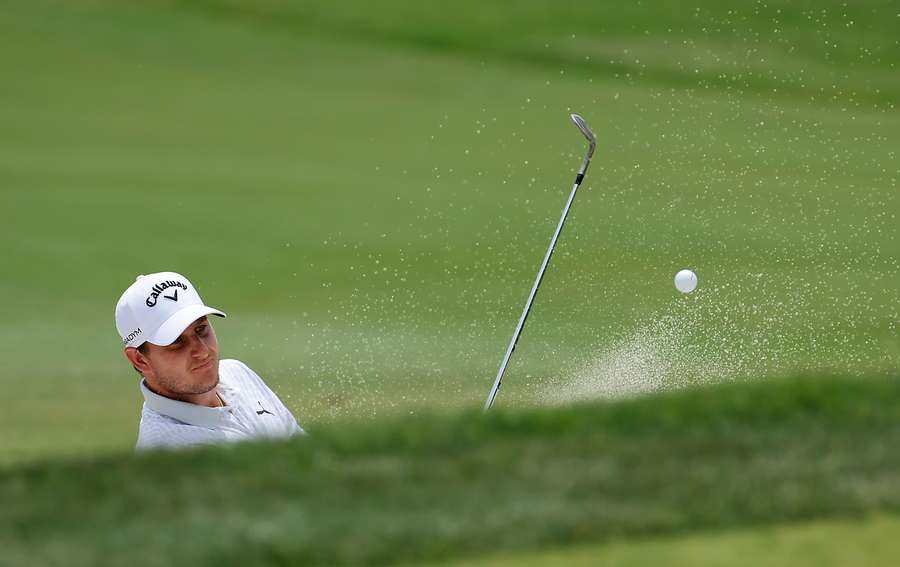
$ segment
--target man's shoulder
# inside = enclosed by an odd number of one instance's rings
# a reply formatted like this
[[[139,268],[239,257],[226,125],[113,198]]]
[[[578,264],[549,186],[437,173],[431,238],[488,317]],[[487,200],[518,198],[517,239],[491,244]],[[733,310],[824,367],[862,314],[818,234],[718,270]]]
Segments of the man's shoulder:
[[[220,361],[220,384],[228,391],[252,402],[254,404],[259,400],[277,401],[281,405],[280,399],[257,373],[241,361],[233,359],[225,359]]]
[[[248,366],[240,360],[234,359],[221,359],[219,362],[219,366],[220,372],[225,371],[243,371],[250,370]]]
[[[224,379],[227,382],[235,382],[240,383],[248,381],[252,383],[263,381],[259,375],[243,362],[235,359],[222,359],[219,364],[219,369],[220,379]]]
[[[248,365],[241,361],[236,359],[222,359],[219,363],[220,374],[224,372],[234,374],[249,375],[258,376]]]
[[[219,376],[220,374],[220,383],[224,388],[228,388],[249,395],[255,395],[262,393],[274,395],[269,387],[266,383],[256,372],[243,362],[235,359],[226,359],[220,361]]]

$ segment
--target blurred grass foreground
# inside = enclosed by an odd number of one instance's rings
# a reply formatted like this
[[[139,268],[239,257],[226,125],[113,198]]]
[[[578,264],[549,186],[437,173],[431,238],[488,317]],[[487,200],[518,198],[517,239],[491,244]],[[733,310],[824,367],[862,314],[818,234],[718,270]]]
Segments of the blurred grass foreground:
[[[701,387],[629,401],[551,409],[435,416],[327,427],[312,437],[287,444],[249,444],[179,453],[161,453],[32,465],[0,472],[0,565],[207,565],[232,564],[377,565],[418,564],[511,554],[514,559],[550,546],[644,541],[662,554],[678,545],[664,538],[691,533],[708,534],[691,544],[697,561],[716,556],[719,534],[730,542],[728,530],[828,519],[844,520],[841,526],[820,528],[854,535],[853,520],[878,515],[883,522],[860,530],[861,535],[887,529],[900,509],[897,472],[900,465],[900,381],[871,378],[867,380],[804,378],[765,383]],[[863,550],[854,563],[842,563],[842,549],[853,542],[836,539],[825,543],[833,563],[802,562],[822,555],[814,554],[796,564],[856,565],[898,547],[891,540],[884,549]],[[722,563],[777,556],[763,541],[744,543],[750,555]],[[582,559],[624,551],[602,546],[579,549]],[[565,564],[566,553],[550,554],[545,564]],[[656,565],[652,556],[633,555],[636,564]],[[808,541],[818,529],[812,523],[803,536]]]

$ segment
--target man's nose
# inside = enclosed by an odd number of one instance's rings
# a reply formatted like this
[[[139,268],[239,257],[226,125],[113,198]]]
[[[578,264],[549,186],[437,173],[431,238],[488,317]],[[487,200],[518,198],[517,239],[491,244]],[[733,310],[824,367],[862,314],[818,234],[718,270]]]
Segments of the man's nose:
[[[204,340],[201,337],[195,336],[191,338],[191,355],[194,357],[202,357],[206,355],[209,349]]]

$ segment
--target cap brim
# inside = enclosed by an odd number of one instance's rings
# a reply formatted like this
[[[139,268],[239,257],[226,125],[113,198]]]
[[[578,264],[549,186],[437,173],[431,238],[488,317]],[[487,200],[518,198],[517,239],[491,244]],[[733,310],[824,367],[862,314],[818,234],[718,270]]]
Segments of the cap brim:
[[[178,311],[162,324],[154,335],[146,341],[159,346],[167,346],[173,343],[190,324],[203,316],[212,315],[216,315],[225,318],[226,314],[216,309],[203,305],[193,305]]]

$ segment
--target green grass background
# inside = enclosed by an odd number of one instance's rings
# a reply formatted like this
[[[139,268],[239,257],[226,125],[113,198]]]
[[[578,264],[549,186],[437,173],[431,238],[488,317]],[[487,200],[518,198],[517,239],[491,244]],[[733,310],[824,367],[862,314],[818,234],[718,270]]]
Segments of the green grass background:
[[[585,147],[567,114],[581,112],[599,135],[599,148],[511,367],[501,404],[541,404],[548,389],[564,392],[572,375],[588,373],[585,396],[629,367],[640,391],[671,385],[813,372],[890,374],[900,366],[897,212],[898,94],[896,16],[888,3],[695,3],[689,7],[649,1],[631,6],[566,2],[462,2],[449,6],[396,0],[380,4],[267,1],[42,1],[1,3],[0,34],[0,253],[6,259],[0,290],[3,410],[0,414],[0,461],[15,462],[44,456],[124,449],[134,443],[140,399],[135,376],[120,353],[111,315],[118,295],[140,273],[172,269],[191,276],[206,299],[232,316],[217,325],[223,355],[243,359],[268,379],[307,428],[339,419],[478,406],[485,397]],[[701,288],[692,296],[678,298],[670,279],[683,266],[698,271]],[[584,370],[625,349],[614,371]],[[660,335],[666,342],[629,348],[637,336]]]
[[[796,562],[759,541],[772,521],[795,543],[809,537],[839,558],[853,538],[877,537],[896,522],[896,394],[884,389],[900,370],[900,246],[897,241],[900,57],[896,8],[889,2],[568,2],[305,2],[281,0],[0,0],[0,383],[0,546],[8,563],[135,561],[128,548],[168,554],[186,531],[226,519],[210,537],[271,552],[258,562],[310,556],[324,563],[477,560],[519,563],[524,552],[549,565],[604,554],[630,564],[657,564],[659,554],[697,564],[735,546],[761,562]],[[280,448],[262,469],[249,467],[264,447],[177,457],[131,458],[141,402],[135,375],[123,358],[112,320],[115,301],[137,274],[172,269],[190,276],[207,301],[230,314],[216,326],[223,356],[242,359],[267,379],[316,441]],[[567,114],[582,113],[598,134],[599,146],[498,399],[502,418],[476,419],[585,149]],[[737,391],[761,406],[749,424],[704,412],[689,389],[675,414],[709,416],[710,423],[652,421],[669,398],[567,411],[532,407],[711,383],[767,380],[767,387]],[[508,456],[520,481],[508,487],[496,516],[473,496],[493,491]],[[851,514],[884,518],[858,532],[846,519],[794,529],[792,522]],[[685,266],[698,272],[701,287],[688,297],[674,291],[671,276]],[[665,434],[631,431],[604,442],[632,411]],[[819,398],[788,395],[798,373],[827,389]],[[569,419],[599,428],[601,439],[564,429]],[[279,522],[247,513],[259,496]],[[310,509],[325,519],[320,531],[302,531]],[[172,491],[153,473],[181,471]],[[450,442],[473,422],[469,448]],[[858,395],[868,400],[852,411],[840,404]],[[572,469],[542,468],[555,458]],[[179,493],[198,499],[169,506]],[[554,475],[573,472],[572,486]],[[506,428],[506,419],[533,425]]]

